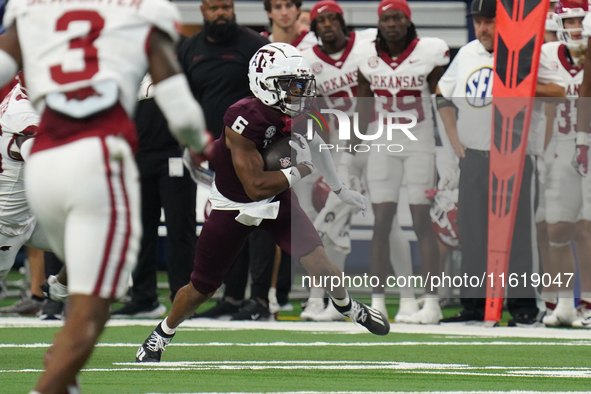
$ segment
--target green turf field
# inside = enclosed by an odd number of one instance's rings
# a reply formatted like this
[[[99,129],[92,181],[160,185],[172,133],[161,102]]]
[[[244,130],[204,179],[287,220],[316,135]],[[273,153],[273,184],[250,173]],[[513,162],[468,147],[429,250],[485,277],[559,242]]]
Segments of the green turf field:
[[[128,326],[107,328],[94,355],[79,378],[83,393],[190,393],[213,392],[284,392],[305,391],[328,392],[442,392],[464,391],[507,392],[513,390],[548,392],[591,391],[591,339],[585,340],[581,331],[567,330],[583,339],[508,337],[438,334],[393,333],[383,338],[360,332],[352,323],[320,324],[287,322],[257,323],[257,329],[249,329],[249,324],[241,324],[247,329],[240,329],[235,323],[224,328],[206,327],[187,327],[179,331],[160,364],[134,364],[134,356],[138,345],[151,331],[151,321],[144,326]],[[42,369],[42,357],[58,327],[22,327],[37,321],[33,319],[0,319],[0,325],[17,324],[21,327],[0,328],[0,372],[2,393],[28,393]],[[280,330],[258,329],[263,324],[271,324]],[[487,329],[507,332],[509,328]],[[538,334],[553,330],[537,329]],[[521,336],[525,329],[517,329]],[[339,333],[329,332],[331,327]]]
[[[82,393],[250,393],[256,392],[405,393],[527,393],[551,392],[591,393],[591,330],[498,327],[494,328],[459,326],[421,326],[393,324],[391,333],[384,337],[373,336],[351,323],[312,323],[296,321],[301,309],[299,302],[294,302],[294,312],[281,312],[278,322],[224,322],[205,320],[190,320],[183,324],[159,364],[134,364],[136,348],[148,336],[158,320],[136,320],[112,321],[105,331],[93,356],[80,376]],[[29,393],[43,368],[42,359],[61,323],[40,322],[38,318],[0,318],[0,393],[14,394]],[[397,301],[388,299],[388,310],[391,318],[397,310]],[[458,308],[445,308],[444,316],[454,315]],[[164,289],[159,299],[169,307]],[[0,306],[14,303],[14,299],[0,300]],[[505,313],[501,324],[505,325],[509,316]],[[211,301],[203,309],[213,306]]]

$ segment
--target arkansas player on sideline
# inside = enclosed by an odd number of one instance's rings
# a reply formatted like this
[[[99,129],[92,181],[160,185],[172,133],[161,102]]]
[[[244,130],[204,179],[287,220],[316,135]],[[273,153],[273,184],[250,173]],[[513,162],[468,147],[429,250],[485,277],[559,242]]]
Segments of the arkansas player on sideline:
[[[352,119],[354,114],[357,89],[357,73],[359,65],[363,60],[360,54],[366,46],[372,46],[377,32],[375,28],[350,33],[347,29],[340,4],[331,0],[324,0],[316,3],[311,11],[312,30],[318,37],[320,44],[302,51],[302,55],[310,64],[315,77],[319,93],[328,108],[343,111]],[[324,207],[313,222],[320,232],[328,257],[343,271],[346,257],[350,250],[350,241],[347,231],[342,231],[348,226],[352,211],[331,192]],[[411,276],[412,270],[409,244],[405,239],[397,220],[394,219],[390,236],[391,251],[390,256],[396,275]],[[341,181],[348,186],[351,176],[360,179],[364,178],[368,156],[367,152],[359,152],[354,155],[344,150],[334,156],[340,164],[337,169]],[[328,321],[341,319],[342,315],[336,312],[330,303],[324,308],[324,289],[312,288],[307,306],[300,316],[303,320]],[[401,306],[394,320],[400,322],[418,310],[411,287],[402,288]],[[372,307],[379,310],[387,316],[384,293],[382,292],[372,298]],[[343,145],[344,141],[338,141],[338,136],[333,124],[330,144],[336,146]],[[385,283],[385,275],[380,279],[380,283]],[[335,220],[324,220],[333,216],[336,216]]]
[[[560,0],[557,5],[553,18],[558,28],[556,33],[559,41],[544,44],[542,48],[543,53],[555,66],[556,72],[565,83],[567,99],[556,105],[556,112],[553,125],[553,137],[556,143],[553,162],[549,172],[546,184],[546,216],[550,245],[550,260],[548,270],[553,279],[560,274],[575,272],[575,261],[571,241],[575,241],[581,278],[581,305],[578,312],[574,305],[574,283],[558,287],[554,296],[558,301],[554,310],[546,312],[542,322],[547,326],[572,326],[576,319],[583,320],[591,315],[591,235],[588,230],[591,219],[591,177],[585,176],[584,169],[579,169],[575,159],[573,167],[573,158],[576,154],[577,146],[587,137],[586,132],[577,133],[577,100],[579,89],[584,77],[583,68],[588,59],[580,58],[588,41],[583,37],[583,18],[588,12],[588,0]]]
[[[361,55],[364,61],[360,63],[358,81],[358,98],[376,96],[376,111],[384,113],[403,111],[413,113],[417,118],[417,125],[411,129],[418,141],[411,141],[401,132],[395,132],[391,140],[376,140],[387,145],[397,143],[404,147],[403,151],[395,153],[371,151],[368,161],[368,179],[370,194],[376,219],[371,246],[372,272],[378,272],[386,267],[389,256],[389,234],[397,208],[398,198],[403,175],[406,179],[413,227],[418,239],[424,276],[429,272],[433,275],[439,272],[439,251],[429,212],[431,206],[425,192],[435,186],[435,144],[430,94],[434,93],[439,79],[443,73],[443,67],[449,63],[449,50],[444,40],[427,37],[417,38],[415,27],[411,20],[411,12],[406,0],[383,0],[378,7],[378,35],[374,46],[367,46]],[[427,291],[424,307],[406,320],[412,323],[437,324],[442,315],[437,296],[434,291]],[[370,102],[359,98],[357,109],[361,131],[368,123],[367,117],[371,111]],[[368,134],[374,134],[370,124]]]
[[[48,240],[31,212],[26,199],[24,173],[25,160],[31,148],[33,137],[38,128],[39,116],[35,111],[27,98],[26,92],[19,82],[7,95],[0,105],[0,213],[0,244],[2,248],[0,252],[0,282],[4,280],[13,265],[18,252],[23,245],[47,251],[51,250]],[[42,276],[45,268],[41,266],[31,266],[31,270],[40,271]]]
[[[249,234],[258,228],[268,232],[279,246],[299,262],[318,283],[320,276],[341,276],[342,272],[327,257],[317,232],[290,189],[298,181],[309,174],[316,164],[331,188],[343,201],[364,211],[366,207],[366,200],[361,194],[347,189],[338,179],[330,154],[319,150],[322,140],[316,133],[309,146],[302,134],[292,134],[290,145],[296,150],[295,165],[278,171],[265,171],[261,152],[266,145],[292,132],[292,124],[298,120],[289,117],[301,114],[306,97],[314,97],[314,77],[306,61],[293,46],[281,42],[264,45],[251,59],[249,69],[250,87],[255,96],[240,100],[229,108],[224,118],[225,129],[221,137],[214,142],[212,161],[216,169],[216,176],[210,197],[212,209],[199,238],[191,282],[179,291],[174,301],[169,315],[155,329],[139,348],[136,355],[136,362],[159,362],[162,354],[182,322],[192,316],[197,308],[211,297],[219,287]],[[383,335],[389,333],[389,323],[381,313],[349,297],[343,285],[329,292],[336,309],[374,334]]]
[[[70,299],[68,319],[46,355],[46,368],[32,393],[50,394],[77,393],[76,376],[89,357],[109,317],[109,304],[126,292],[131,272],[136,262],[141,229],[139,211],[139,180],[133,154],[137,141],[136,131],[130,116],[133,110],[140,81],[149,69],[154,81],[155,98],[169,122],[170,131],[196,154],[202,152],[207,144],[202,113],[174,56],[179,22],[178,10],[169,2],[158,0],[124,0],[109,3],[80,1],[58,2],[11,0],[3,17],[7,32],[0,37],[0,85],[6,84],[24,64],[29,99],[42,118],[25,171],[27,197],[32,210],[48,238],[52,249],[67,266]]]

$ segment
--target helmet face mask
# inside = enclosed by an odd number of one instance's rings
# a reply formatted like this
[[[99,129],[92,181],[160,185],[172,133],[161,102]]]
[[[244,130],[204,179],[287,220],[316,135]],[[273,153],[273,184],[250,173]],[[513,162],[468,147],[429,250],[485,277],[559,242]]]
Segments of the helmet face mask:
[[[588,12],[588,4],[587,0],[562,0],[558,2],[553,18],[557,25],[557,29],[556,33],[559,40],[565,44],[568,48],[576,50],[584,50],[587,46],[587,38],[583,36],[582,20]]]
[[[257,51],[250,62],[249,71],[250,88],[254,95],[266,105],[276,108],[287,115],[294,116],[302,112],[306,103],[306,99],[316,97],[315,80],[307,61],[301,56],[298,50],[289,44],[281,43],[274,43],[266,45]]]

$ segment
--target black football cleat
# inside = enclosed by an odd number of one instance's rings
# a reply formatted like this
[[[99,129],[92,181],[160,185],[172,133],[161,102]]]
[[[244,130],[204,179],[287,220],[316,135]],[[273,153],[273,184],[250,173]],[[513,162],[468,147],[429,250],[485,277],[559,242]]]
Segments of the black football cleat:
[[[376,335],[388,335],[390,328],[390,324],[386,317],[379,311],[353,299],[351,299],[350,309],[347,311],[342,311],[343,308],[341,308],[335,305],[336,309],[340,311],[345,316],[351,319],[355,323],[362,325],[370,332]]]
[[[174,334],[168,335],[163,332],[160,323],[139,348],[136,354],[136,362],[160,362],[163,351],[164,352],[165,348],[170,342],[174,336]]]

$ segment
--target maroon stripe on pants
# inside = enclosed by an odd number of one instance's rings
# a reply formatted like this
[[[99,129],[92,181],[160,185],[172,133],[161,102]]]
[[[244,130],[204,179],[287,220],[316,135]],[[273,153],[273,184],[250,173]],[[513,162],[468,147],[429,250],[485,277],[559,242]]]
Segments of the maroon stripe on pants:
[[[99,296],[106,270],[112,246],[116,224],[116,218],[117,214],[114,193],[111,179],[112,171],[109,162],[109,152],[104,138],[100,138],[105,163],[107,182],[108,182],[111,210],[111,214],[108,234],[98,279],[94,289],[91,295]]]
[[[120,260],[118,264],[110,297],[113,298],[115,297],[116,290],[120,277],[121,272],[125,264],[127,254],[129,246],[129,241],[131,230],[131,225],[129,203],[127,191],[125,185],[124,168],[123,161],[120,161],[120,181],[125,203],[125,214],[126,228],[124,242],[121,253]]]

